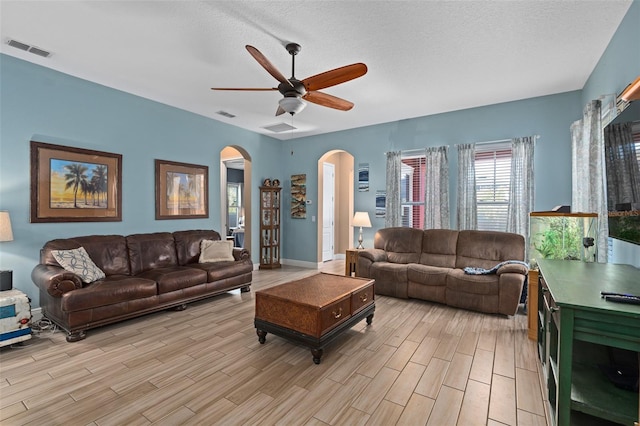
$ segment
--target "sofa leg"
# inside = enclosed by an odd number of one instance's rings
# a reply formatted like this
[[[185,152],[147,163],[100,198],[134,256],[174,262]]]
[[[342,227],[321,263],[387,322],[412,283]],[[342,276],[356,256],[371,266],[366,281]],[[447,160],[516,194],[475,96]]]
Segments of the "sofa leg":
[[[250,286],[243,286],[245,287],[241,287],[241,291],[242,293],[249,292],[250,292]]]
[[[86,332],[82,330],[79,331],[69,332],[66,337],[67,342],[72,343],[72,342],[76,342],[82,340],[86,338]]]
[[[172,309],[176,311],[183,311],[187,309],[187,305],[186,303],[173,307]]]

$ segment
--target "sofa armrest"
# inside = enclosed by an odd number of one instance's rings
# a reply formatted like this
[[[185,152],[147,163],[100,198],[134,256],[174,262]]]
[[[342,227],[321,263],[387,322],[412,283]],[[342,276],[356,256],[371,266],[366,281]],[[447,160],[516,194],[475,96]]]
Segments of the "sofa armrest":
[[[387,260],[387,256],[385,250],[375,249],[366,249],[358,251],[356,273],[356,277],[371,278],[371,265],[376,262],[385,261]]]
[[[240,248],[234,247],[232,253],[235,260],[238,261],[243,260],[250,259],[250,252],[245,248]]]
[[[497,269],[496,273],[497,275],[501,275],[505,273],[516,273],[524,275],[528,275],[528,269],[525,265],[521,264],[513,263],[511,264],[506,264]]]
[[[51,297],[60,298],[65,293],[73,290],[82,288],[83,284],[79,276],[58,266],[39,264],[33,269],[31,276],[33,281],[40,289],[46,291]]]
[[[378,249],[366,249],[358,251],[358,256],[369,260],[372,262],[387,261],[387,254],[384,250]]]
[[[498,313],[506,315],[514,315],[517,311],[525,279],[526,276],[520,273],[514,273],[510,272],[508,273],[504,273],[499,276],[499,302]]]

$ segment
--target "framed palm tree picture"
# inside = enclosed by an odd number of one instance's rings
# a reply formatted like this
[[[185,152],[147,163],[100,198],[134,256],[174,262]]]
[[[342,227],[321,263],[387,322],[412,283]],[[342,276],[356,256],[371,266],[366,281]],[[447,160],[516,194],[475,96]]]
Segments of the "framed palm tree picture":
[[[122,221],[122,155],[98,151],[31,141],[31,189],[30,219],[32,223],[43,222],[77,222]]]
[[[208,167],[193,164],[181,163],[155,159],[156,220],[168,219],[209,218],[208,201]]]

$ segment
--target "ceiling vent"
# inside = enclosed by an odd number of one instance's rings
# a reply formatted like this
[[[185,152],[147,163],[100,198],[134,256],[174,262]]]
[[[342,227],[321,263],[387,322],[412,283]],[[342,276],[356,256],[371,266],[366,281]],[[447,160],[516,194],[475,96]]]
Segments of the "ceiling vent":
[[[281,123],[279,124],[263,127],[265,129],[276,133],[280,133],[288,131],[297,129],[298,128],[292,126],[285,123]]]
[[[45,58],[50,57],[51,53],[35,46],[32,46],[10,38],[7,42],[8,45],[17,48],[21,50],[26,51]]]
[[[236,117],[236,116],[232,114],[222,110],[218,111],[215,113],[218,114],[228,118],[232,118]]]

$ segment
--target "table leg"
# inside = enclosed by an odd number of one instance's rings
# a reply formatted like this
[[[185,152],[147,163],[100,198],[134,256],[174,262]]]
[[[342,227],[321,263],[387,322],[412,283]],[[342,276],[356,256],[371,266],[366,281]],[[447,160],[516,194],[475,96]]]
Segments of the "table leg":
[[[366,318],[367,325],[371,325],[374,314],[373,313],[369,315]]]
[[[311,352],[313,356],[313,362],[316,364],[320,364],[321,358],[323,354],[323,349],[321,348],[313,348],[312,347]]]
[[[267,332],[259,329],[256,329],[257,335],[258,335],[259,343],[264,344],[266,339]]]

